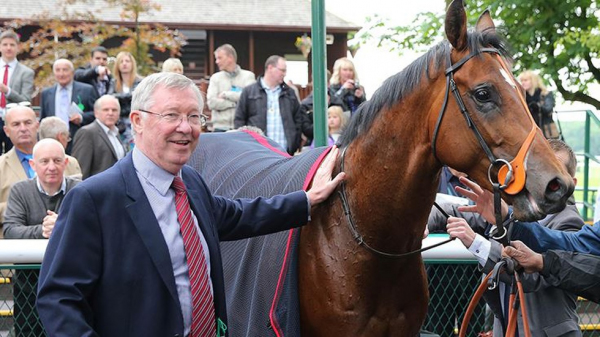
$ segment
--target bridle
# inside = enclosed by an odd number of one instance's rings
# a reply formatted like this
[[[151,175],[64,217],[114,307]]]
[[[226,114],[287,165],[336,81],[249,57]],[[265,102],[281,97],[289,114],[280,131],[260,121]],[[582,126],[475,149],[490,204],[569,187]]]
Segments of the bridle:
[[[526,175],[525,160],[536,133],[537,127],[530,113],[527,113],[532,124],[532,128],[515,157],[512,161],[496,158],[471,117],[454,80],[454,74],[467,62],[474,57],[484,52],[494,54],[507,74],[512,74],[502,59],[498,50],[494,48],[482,48],[478,51],[470,53],[453,65],[451,58],[451,51],[447,53],[449,67],[445,70],[446,84],[444,100],[435,125],[432,143],[432,151],[435,158],[441,163],[437,155],[436,144],[439,131],[448,103],[450,88],[457,104],[469,127],[473,132],[490,162],[488,170],[488,178],[493,187],[494,193],[494,206],[497,230],[491,237],[504,245],[508,244],[507,230],[503,225],[501,213],[501,202],[500,191],[513,195],[517,194],[524,188]],[[346,183],[342,182],[339,193],[343,209],[353,237],[356,242],[375,254],[390,258],[400,258],[420,253],[446,243],[453,239],[449,239],[433,245],[404,253],[389,253],[378,250],[367,244],[364,238],[360,233],[352,216],[346,192]],[[513,76],[509,76],[513,86],[517,92],[524,107],[528,110],[523,94],[518,88]],[[348,146],[342,150],[341,161],[341,172],[344,172],[345,156]],[[492,173],[495,166],[500,166],[496,179],[492,179]],[[449,217],[439,206],[435,204],[446,217]]]

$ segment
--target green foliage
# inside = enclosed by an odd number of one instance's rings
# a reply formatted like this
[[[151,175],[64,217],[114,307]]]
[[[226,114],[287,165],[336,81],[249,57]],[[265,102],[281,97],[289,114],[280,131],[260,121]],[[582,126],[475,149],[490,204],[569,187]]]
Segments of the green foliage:
[[[104,0],[105,8],[120,8],[122,23],[118,25],[105,24],[100,21],[102,15],[101,10],[76,11],[74,5],[78,3],[93,5],[89,0],[64,0],[59,3],[59,8],[51,13],[47,11],[27,19],[20,19],[5,23],[5,27],[18,30],[26,26],[39,27],[28,40],[21,43],[21,50],[26,56],[22,58],[22,62],[36,71],[35,85],[38,90],[53,84],[52,65],[56,59],[63,58],[71,60],[76,68],[89,62],[91,49],[109,40],[121,41],[118,47],[109,49],[109,56],[114,56],[121,51],[130,51],[137,61],[139,74],[146,75],[158,70],[150,52],[152,49],[162,52],[169,51],[171,55],[179,55],[179,50],[185,43],[185,37],[176,30],[171,30],[161,24],[140,24],[140,15],[160,11],[160,6],[146,0]]]
[[[554,84],[566,101],[578,101],[590,104],[600,109],[600,100],[591,96],[589,90],[590,84],[600,84],[600,21],[597,0],[476,0],[467,2],[467,14],[472,25],[483,11],[488,8],[496,24],[504,34],[515,52],[515,72],[527,69],[537,70],[549,82]],[[378,17],[371,18],[357,36],[361,40],[375,40],[380,44],[401,52],[406,49],[425,49],[443,38],[443,22],[445,14],[441,13],[421,13],[410,25],[395,27]]]

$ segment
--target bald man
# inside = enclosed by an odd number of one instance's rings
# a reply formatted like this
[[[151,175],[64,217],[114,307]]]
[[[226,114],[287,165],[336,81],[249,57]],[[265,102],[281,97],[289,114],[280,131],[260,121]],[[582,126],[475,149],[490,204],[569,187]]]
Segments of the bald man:
[[[52,233],[62,201],[67,192],[77,184],[80,180],[64,176],[69,161],[65,154],[64,148],[61,143],[53,139],[43,139],[34,145],[29,163],[35,173],[34,178],[16,182],[11,189],[6,206],[3,231],[5,239],[48,239]],[[35,269],[15,270],[13,294],[14,294],[14,327],[16,336],[45,336],[43,329],[35,310],[36,289],[39,277],[39,270]]]
[[[7,111],[6,116],[4,130],[14,145],[12,149],[0,157],[0,222],[4,223],[4,214],[9,193],[12,185],[19,181],[34,177],[35,173],[28,160],[32,158],[33,148],[37,142],[36,136],[39,124],[36,118],[35,113],[30,107],[22,106],[17,106]],[[65,172],[67,176],[82,174],[77,162],[68,162]]]
[[[120,159],[124,157],[127,152],[119,137],[119,132],[116,126],[120,115],[120,107],[118,99],[111,95],[104,95],[95,102],[94,107],[94,113],[96,120],[92,123],[81,128],[74,139],[73,150],[72,154],[78,159],[82,169],[83,179],[86,179],[111,167]]]

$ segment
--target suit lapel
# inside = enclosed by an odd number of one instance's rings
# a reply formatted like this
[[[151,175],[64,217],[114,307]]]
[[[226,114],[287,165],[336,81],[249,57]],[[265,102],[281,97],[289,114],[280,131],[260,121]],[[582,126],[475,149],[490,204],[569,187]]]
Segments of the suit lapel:
[[[56,116],[56,97],[57,89],[59,85],[57,83],[48,93],[47,97],[48,101],[48,105],[44,104],[49,109],[48,113],[45,114],[45,116]]]
[[[209,218],[207,215],[208,210],[206,208],[198,197],[204,194],[203,192],[196,189],[194,184],[186,183],[191,180],[190,178],[190,174],[187,173],[185,167],[182,170],[182,177],[186,185],[189,202],[192,210],[198,220],[198,224],[207,243],[209,249],[211,264],[215,263],[217,260],[220,265],[220,258],[214,254],[219,254],[218,246],[218,238],[215,238],[213,229],[209,225]]]
[[[99,124],[101,122],[97,121],[99,122],[93,122],[97,134],[108,147],[110,150],[115,160],[118,160],[118,158],[115,150],[108,136]]]
[[[21,178],[18,180],[23,180],[28,179],[27,175],[25,171],[18,158],[18,156],[14,147],[12,148],[10,153],[10,150],[7,154],[8,157],[7,164],[10,170],[14,173],[15,177]]]
[[[73,85],[71,101],[75,103],[76,104],[82,103],[81,100],[80,86],[78,85],[77,81],[73,81]]]
[[[171,295],[176,302],[179,303],[173,272],[173,268],[167,246],[153,211],[140,183],[134,168],[131,153],[121,161],[116,164],[120,166],[125,182],[126,194],[131,198],[132,202],[125,207],[146,248],[162,279],[167,286]]]
[[[15,81],[19,80],[20,79],[20,75],[21,69],[20,65],[17,61],[17,63],[14,70],[9,82],[9,87],[16,87],[16,85]]]

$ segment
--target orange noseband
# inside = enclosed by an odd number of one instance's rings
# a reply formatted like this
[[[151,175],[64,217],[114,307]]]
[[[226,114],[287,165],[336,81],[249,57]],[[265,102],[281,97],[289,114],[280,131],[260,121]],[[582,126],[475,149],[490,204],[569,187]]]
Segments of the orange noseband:
[[[510,195],[514,195],[520,192],[524,188],[526,179],[526,168],[525,161],[530,147],[536,134],[536,124],[531,115],[531,113],[527,114],[532,124],[531,130],[521,147],[516,157],[508,165],[506,164],[499,169],[498,176],[498,181],[504,183],[504,192]],[[520,100],[527,111],[529,111],[524,97],[521,91],[517,90]],[[500,56],[496,55],[504,70],[509,74],[511,73],[508,69]],[[510,78],[515,88],[517,88],[514,78]]]

